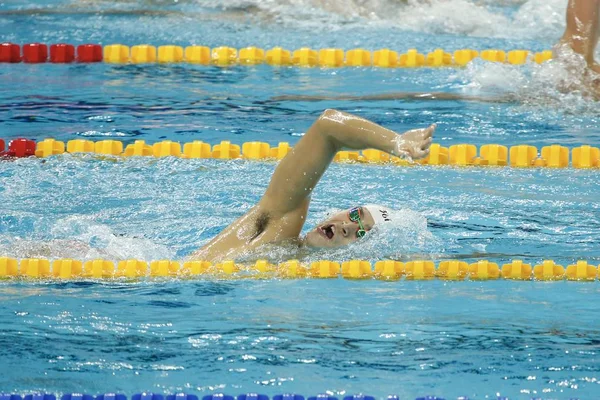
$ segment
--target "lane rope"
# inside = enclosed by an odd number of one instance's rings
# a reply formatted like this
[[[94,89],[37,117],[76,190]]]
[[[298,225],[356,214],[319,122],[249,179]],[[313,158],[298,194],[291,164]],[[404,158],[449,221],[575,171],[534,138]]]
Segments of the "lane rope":
[[[157,260],[149,262],[134,259],[115,261],[100,259],[91,260],[28,258],[18,260],[14,258],[0,257],[0,279],[68,279],[158,278],[165,277],[188,279],[204,279],[208,278],[233,280],[242,279],[296,279],[313,278],[317,279],[340,278],[346,279],[413,280],[469,280],[474,281],[503,279],[507,280],[572,281],[596,281],[600,272],[600,267],[581,260],[565,267],[557,264],[552,260],[543,260],[540,264],[532,265],[516,259],[499,267],[497,263],[486,260],[480,260],[474,263],[456,260],[447,260],[436,262],[429,260],[419,260],[404,262],[393,260],[381,260],[372,265],[369,261],[363,260],[336,261],[324,260],[305,263],[298,260],[289,260],[275,265],[266,260],[258,260],[253,264],[241,264],[231,260],[215,263],[204,261],[189,261]]]
[[[564,146],[556,144],[542,147],[539,152],[536,146],[522,144],[509,147],[496,144],[483,145],[478,149],[474,144],[458,144],[446,147],[433,143],[428,156],[413,163],[374,149],[366,149],[360,152],[352,151],[339,151],[333,161],[345,163],[366,163],[389,164],[402,166],[425,165],[440,166],[447,165],[464,167],[477,166],[528,168],[533,167],[560,168],[595,169],[600,168],[600,148],[584,145],[570,149]],[[95,142],[81,139],[70,140],[66,143],[50,138],[37,142],[19,137],[9,142],[8,147],[0,138],[0,159],[20,158],[33,156],[43,158],[68,153],[91,153],[96,155],[130,157],[134,156],[177,157],[192,159],[215,159],[282,160],[292,148],[287,142],[281,142],[276,146],[271,147],[268,143],[252,141],[239,145],[226,141],[213,145],[200,141],[194,141],[183,144],[167,140],[150,145],[143,140],[137,140],[129,146],[118,140],[103,140]]]
[[[426,54],[412,48],[403,53],[386,48],[371,51],[361,48],[357,48],[345,51],[339,48],[312,49],[304,47],[291,51],[278,46],[268,50],[256,47],[249,47],[238,49],[226,46],[211,48],[204,46],[193,45],[185,47],[174,45],[165,45],[157,46],[146,44],[129,46],[121,44],[111,44],[103,46],[99,44],[83,44],[76,47],[71,44],[61,43],[48,45],[43,43],[27,43],[22,46],[9,42],[0,44],[0,63],[70,63],[74,62],[85,63],[102,62],[116,64],[190,63],[189,64],[226,66],[231,65],[251,65],[266,64],[279,66],[324,67],[336,68],[345,67],[415,68],[424,67],[461,67],[478,58],[491,62],[506,63],[514,65],[521,65],[529,62],[542,63],[552,58],[552,51],[548,50],[537,52],[519,49],[507,51],[496,49],[487,49],[479,51],[472,49],[460,49],[451,53],[439,48]]]

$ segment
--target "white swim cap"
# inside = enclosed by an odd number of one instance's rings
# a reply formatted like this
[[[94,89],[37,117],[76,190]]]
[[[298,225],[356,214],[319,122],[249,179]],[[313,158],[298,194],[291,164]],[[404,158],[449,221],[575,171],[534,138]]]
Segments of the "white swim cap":
[[[376,225],[386,222],[392,222],[392,210],[386,207],[379,205],[373,204],[363,205],[363,208],[367,209],[371,214]]]

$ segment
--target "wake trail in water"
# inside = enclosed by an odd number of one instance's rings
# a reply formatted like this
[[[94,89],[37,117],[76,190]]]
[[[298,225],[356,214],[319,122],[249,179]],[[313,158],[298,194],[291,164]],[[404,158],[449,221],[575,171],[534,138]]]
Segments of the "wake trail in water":
[[[449,83],[451,88],[469,96],[510,98],[519,103],[537,107],[552,108],[571,114],[579,114],[598,115],[598,100],[600,100],[600,86],[594,82],[594,76],[588,71],[586,63],[582,56],[563,49],[559,59],[554,59],[541,64],[530,62],[524,65],[515,66],[510,64],[492,63],[481,60],[476,60],[472,62],[464,69],[449,77]]]
[[[0,236],[0,255],[16,258],[38,258],[59,259],[64,258],[84,260],[95,259],[119,260],[134,259],[149,261],[161,259],[172,259],[175,252],[147,238],[126,236],[114,233],[109,226],[95,222],[91,218],[79,216],[72,216],[57,221],[50,231],[52,239],[23,239],[12,235]]]
[[[136,14],[157,17],[191,18],[203,20],[212,19],[225,21],[269,25],[280,25],[291,28],[315,30],[324,32],[333,31],[347,27],[363,29],[389,28],[436,34],[467,35],[465,36],[555,41],[560,35],[565,25],[564,16],[567,0],[507,0],[503,1],[481,0],[272,0],[239,0],[223,1],[201,0],[155,1],[141,4],[129,1],[98,0],[76,1],[71,0],[63,5],[55,5],[51,8],[34,5],[22,5],[5,10],[3,14],[44,13],[82,13],[90,12],[102,14]]]

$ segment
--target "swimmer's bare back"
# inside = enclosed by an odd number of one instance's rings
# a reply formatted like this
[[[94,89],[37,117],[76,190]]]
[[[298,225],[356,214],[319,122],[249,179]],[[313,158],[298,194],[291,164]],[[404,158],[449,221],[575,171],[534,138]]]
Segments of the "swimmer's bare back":
[[[332,161],[336,153],[344,148],[355,149],[374,148],[395,156],[408,156],[414,159],[424,157],[428,152],[435,126],[407,131],[401,135],[365,119],[336,110],[325,110],[283,160],[276,167],[268,187],[260,201],[245,214],[226,228],[206,245],[191,255],[190,259],[213,261],[233,258],[245,252],[251,251],[265,244],[299,240],[299,236],[305,221],[312,191]]]

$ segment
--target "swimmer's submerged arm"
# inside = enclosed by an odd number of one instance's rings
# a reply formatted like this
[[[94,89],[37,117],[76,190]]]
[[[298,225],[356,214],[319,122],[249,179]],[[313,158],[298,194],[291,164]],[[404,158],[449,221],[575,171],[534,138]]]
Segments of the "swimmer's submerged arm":
[[[322,101],[375,101],[398,100],[410,100],[423,101],[430,100],[434,101],[438,100],[458,100],[480,102],[510,102],[512,99],[508,97],[488,97],[473,96],[456,93],[434,92],[394,92],[390,93],[386,93],[366,95],[356,95],[325,96],[287,95],[277,96],[270,99],[272,101],[309,101],[313,102]]]
[[[318,182],[338,151],[344,148],[357,149],[374,148],[396,156],[407,154],[414,158],[421,158],[427,154],[435,125],[425,129],[409,131],[402,135],[362,118],[336,110],[326,110],[309,129],[302,138],[279,164],[263,197],[258,206],[280,216],[293,211],[304,205]]]

